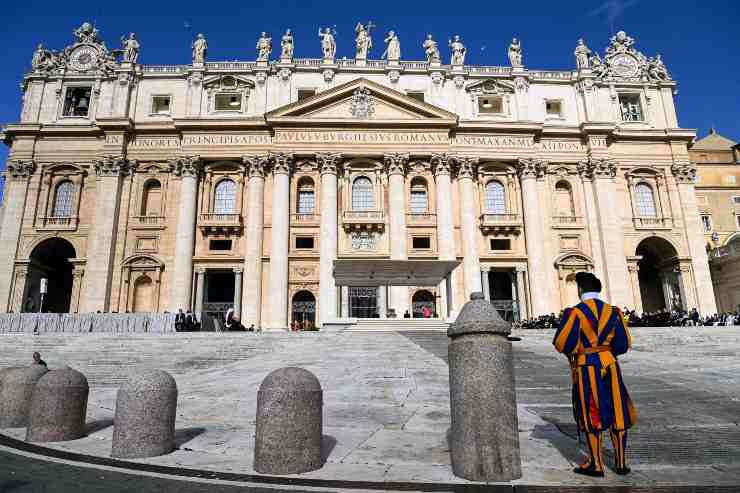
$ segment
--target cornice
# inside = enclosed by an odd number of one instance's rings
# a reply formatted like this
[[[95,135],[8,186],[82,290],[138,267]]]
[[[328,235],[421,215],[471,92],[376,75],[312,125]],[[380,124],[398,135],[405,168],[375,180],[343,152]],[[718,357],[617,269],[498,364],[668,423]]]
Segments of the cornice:
[[[217,130],[238,129],[269,128],[262,116],[254,117],[234,119],[230,118],[177,118],[172,121],[175,129],[180,130],[196,130],[201,129],[210,130],[219,129]]]
[[[538,135],[543,131],[544,126],[542,122],[526,121],[508,121],[504,122],[492,121],[461,120],[456,127],[456,131],[474,131],[476,130],[488,132],[493,131],[507,133],[526,133]]]

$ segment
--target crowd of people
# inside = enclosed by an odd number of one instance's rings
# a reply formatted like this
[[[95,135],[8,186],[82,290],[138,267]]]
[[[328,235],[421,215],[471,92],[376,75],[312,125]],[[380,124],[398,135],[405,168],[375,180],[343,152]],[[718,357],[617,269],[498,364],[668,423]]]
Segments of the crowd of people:
[[[668,327],[691,326],[723,326],[740,325],[740,308],[736,311],[702,316],[696,309],[685,311],[663,309],[652,312],[638,313],[625,307],[622,311],[626,323],[632,327]],[[513,327],[523,329],[537,329],[558,328],[563,311],[558,314],[552,313],[529,319],[525,319],[515,323]]]

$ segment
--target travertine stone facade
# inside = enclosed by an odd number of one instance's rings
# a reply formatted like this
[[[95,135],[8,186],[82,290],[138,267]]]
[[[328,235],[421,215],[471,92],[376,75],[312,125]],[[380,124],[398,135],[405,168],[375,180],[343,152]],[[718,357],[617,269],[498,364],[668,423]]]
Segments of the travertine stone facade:
[[[687,146],[696,133],[678,126],[673,97],[675,84],[659,57],[649,59],[636,49],[634,39],[621,32],[612,38],[603,55],[577,48],[578,69],[551,72],[527,68],[520,40],[508,47],[511,66],[466,66],[462,39],[450,45],[454,64],[444,65],[432,35],[424,43],[427,61],[399,61],[397,37],[386,61],[369,59],[367,39],[358,35],[358,59],[335,59],[336,45],[329,29],[321,32],[322,59],[294,59],[292,34],[285,33],[280,61],[269,61],[271,47],[261,38],[257,62],[208,62],[205,36],[194,40],[192,65],[143,65],[147,48],[126,39],[124,60],[107,50],[96,28],[86,23],[75,31],[76,42],[60,53],[39,46],[25,80],[21,120],[3,129],[2,138],[10,148],[0,240],[0,310],[37,311],[42,277],[49,280],[43,309],[65,311],[170,311],[181,308],[220,314],[233,307],[243,324],[282,330],[294,321],[319,324],[356,317],[430,313],[452,318],[472,292],[481,291],[509,319],[555,312],[575,299],[574,272],[591,269],[603,278],[608,300],[640,310],[695,306],[707,314],[716,310],[701,231]],[[457,260],[461,265],[433,286],[337,286],[333,262],[353,259]]]

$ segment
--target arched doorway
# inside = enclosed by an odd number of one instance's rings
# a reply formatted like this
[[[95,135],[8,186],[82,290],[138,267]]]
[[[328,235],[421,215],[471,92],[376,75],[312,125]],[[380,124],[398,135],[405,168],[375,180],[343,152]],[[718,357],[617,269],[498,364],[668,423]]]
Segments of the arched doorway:
[[[70,307],[73,285],[73,264],[68,260],[76,257],[76,253],[72,243],[62,238],[50,238],[37,245],[31,253],[27,279],[21,308],[22,312],[35,312],[66,313],[70,311]],[[42,305],[40,290],[42,278],[47,279],[47,292],[44,296]]]
[[[686,306],[682,290],[680,273],[676,249],[665,239],[658,237],[651,237],[640,242],[636,249],[636,255],[640,256],[638,276],[643,309],[644,312],[654,312],[665,309],[672,310],[682,310]]]
[[[429,317],[436,317],[437,315],[435,299],[434,295],[428,290],[418,290],[412,297],[412,308],[413,318],[424,318],[425,306],[429,311]]]
[[[135,312],[147,313],[153,311],[154,291],[154,287],[152,279],[144,273],[134,283],[132,311]]]
[[[292,297],[291,310],[291,324],[296,321],[300,322],[302,330],[313,329],[316,321],[316,303],[315,296],[309,291],[303,290],[298,292]]]

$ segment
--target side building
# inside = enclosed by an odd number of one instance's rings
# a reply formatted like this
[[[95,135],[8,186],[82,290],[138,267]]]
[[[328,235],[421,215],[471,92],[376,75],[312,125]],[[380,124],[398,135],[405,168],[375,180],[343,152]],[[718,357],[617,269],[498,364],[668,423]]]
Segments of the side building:
[[[192,310],[220,315],[232,307],[245,325],[284,329],[294,320],[318,325],[370,317],[433,315],[452,318],[472,292],[481,291],[510,320],[554,312],[577,300],[574,273],[590,270],[603,278],[607,300],[641,311],[697,307],[703,314],[716,311],[689,150],[696,131],[679,127],[674,104],[675,83],[659,56],[646,57],[623,31],[612,37],[602,57],[578,41],[575,70],[547,71],[526,68],[518,40],[508,46],[509,66],[466,66],[464,45],[458,37],[451,45],[450,64],[444,64],[431,34],[424,42],[426,61],[399,60],[399,39],[390,40],[387,60],[368,60],[368,34],[358,35],[356,59],[339,59],[331,32],[321,32],[322,58],[294,58],[292,34],[283,35],[279,60],[270,61],[272,40],[262,36],[256,62],[208,62],[206,38],[200,34],[193,44],[191,65],[139,64],[140,45],[132,35],[125,39],[122,55],[107,49],[97,29],[87,22],[75,31],[75,42],[59,53],[39,46],[25,80],[21,121],[5,126],[0,137],[10,147],[0,242],[0,311],[38,311],[41,278],[49,280],[42,310],[63,312]]]

